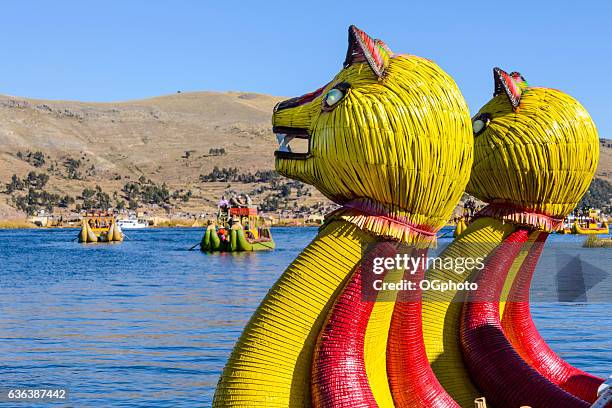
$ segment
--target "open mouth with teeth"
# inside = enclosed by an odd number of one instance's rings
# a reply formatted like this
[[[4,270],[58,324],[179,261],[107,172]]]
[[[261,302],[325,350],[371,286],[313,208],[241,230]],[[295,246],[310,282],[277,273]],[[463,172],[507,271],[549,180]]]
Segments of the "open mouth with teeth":
[[[310,155],[310,141],[311,137],[306,129],[278,126],[274,126],[273,131],[276,135],[279,145],[279,149],[275,153],[275,157],[285,159],[307,159]]]

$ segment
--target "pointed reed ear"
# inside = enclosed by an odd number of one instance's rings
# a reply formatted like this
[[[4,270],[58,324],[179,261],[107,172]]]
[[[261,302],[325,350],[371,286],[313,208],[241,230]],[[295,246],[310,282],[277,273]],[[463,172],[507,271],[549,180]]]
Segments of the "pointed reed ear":
[[[348,48],[344,64],[345,68],[356,62],[362,62],[366,61],[372,70],[379,78],[383,76],[386,69],[393,54],[386,44],[382,41],[371,37],[364,32],[353,25],[349,26],[349,41]]]
[[[509,74],[496,66],[493,70],[495,87],[494,92],[494,96],[505,94],[508,98],[514,111],[517,110],[520,103],[521,97],[524,91],[528,87],[527,83],[521,74],[517,72],[513,72]]]

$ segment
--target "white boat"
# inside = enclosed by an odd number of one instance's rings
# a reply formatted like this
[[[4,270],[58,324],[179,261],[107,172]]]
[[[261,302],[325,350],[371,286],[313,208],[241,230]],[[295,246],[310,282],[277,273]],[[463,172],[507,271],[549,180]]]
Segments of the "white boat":
[[[147,228],[149,223],[145,220],[139,219],[119,219],[121,220],[117,220],[117,223],[121,229],[129,230],[132,229],[138,229]]]

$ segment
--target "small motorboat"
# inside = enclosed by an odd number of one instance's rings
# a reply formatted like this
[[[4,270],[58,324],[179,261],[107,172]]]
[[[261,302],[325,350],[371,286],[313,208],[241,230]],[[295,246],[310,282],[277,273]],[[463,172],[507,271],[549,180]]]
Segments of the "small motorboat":
[[[141,229],[146,228],[149,226],[147,221],[145,220],[133,218],[128,218],[130,219],[121,219],[117,220],[117,224],[123,229],[129,230],[134,229]]]

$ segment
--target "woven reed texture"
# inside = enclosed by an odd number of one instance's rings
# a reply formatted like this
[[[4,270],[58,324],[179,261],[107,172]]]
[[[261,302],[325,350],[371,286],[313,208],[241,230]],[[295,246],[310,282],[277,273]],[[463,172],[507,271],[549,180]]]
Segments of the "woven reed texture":
[[[398,293],[397,291],[381,291],[378,295],[369,319],[364,342],[364,350],[365,366],[369,384],[377,404],[378,408],[393,408],[394,404],[388,379],[387,364],[387,355],[386,350],[390,332],[391,319],[394,312],[394,308]],[[387,272],[383,282],[399,282],[403,276],[403,271],[399,270],[392,270]]]
[[[373,246],[358,266],[332,308],[318,339],[314,355],[312,373],[312,397],[313,407],[345,408],[362,407],[379,407],[370,384],[366,366],[366,340],[383,344],[382,354],[384,357],[385,335],[381,338],[366,337],[366,333],[374,306],[377,293],[372,286],[363,284],[363,274],[371,273],[371,257],[394,257],[397,253],[396,246],[386,241]],[[384,384],[387,388],[385,366],[374,375],[384,376]],[[385,406],[393,407],[392,401],[386,401]]]
[[[421,290],[418,289],[407,293],[402,293],[399,297],[394,309],[390,326],[387,348],[387,361],[389,381],[395,407],[401,408],[430,407],[450,408],[459,406],[441,386],[429,364],[426,353],[422,330],[422,315]],[[418,268],[414,273],[406,271],[404,279],[415,283],[417,288],[419,283],[424,277],[424,268]],[[417,259],[426,257],[427,250],[420,250],[414,255]]]
[[[538,236],[538,229],[536,231],[530,234],[527,241],[520,249],[517,255],[510,265],[501,293],[499,301],[500,320],[503,316],[506,304],[510,299],[512,287],[515,279],[518,275],[523,263],[527,258],[531,248],[535,243]]]
[[[491,114],[491,121],[483,132],[475,137],[474,163],[471,178],[466,189],[471,194],[486,202],[517,207],[524,211],[562,218],[572,210],[586,191],[597,166],[599,155],[599,142],[596,128],[588,113],[580,103],[565,93],[553,89],[530,87],[523,92],[516,113],[506,95],[497,95],[481,108],[475,118],[483,114]],[[521,219],[505,218],[520,223]]]
[[[539,333],[531,317],[529,302],[529,292],[532,279],[535,268],[549,233],[537,231],[531,234],[535,239],[535,244],[529,247],[528,255],[524,261],[517,260],[514,264],[520,266],[518,273],[515,277],[510,277],[505,281],[512,284],[507,303],[502,315],[502,325],[505,335],[519,355],[530,365],[546,378],[568,392],[587,402],[592,403],[597,399],[597,389],[604,380],[574,367],[551,350]]]
[[[453,79],[431,61],[410,55],[399,55],[390,59],[384,75],[380,80],[366,63],[355,63],[342,70],[314,100],[295,107],[275,111],[273,118],[273,126],[307,128],[311,136],[309,158],[300,160],[276,158],[276,169],[284,175],[311,184],[336,203],[343,204],[359,199],[378,208],[383,208],[392,218],[397,217],[429,231],[436,231],[444,225],[462,194],[468,179],[472,162],[473,138],[467,105]],[[394,223],[382,222],[361,226],[380,236],[393,237],[409,242],[423,238],[418,234],[404,234]],[[342,82],[350,83],[350,88],[334,110],[328,111],[321,110],[322,99],[333,86]]]
[[[463,297],[463,293],[449,290],[444,292],[438,291],[427,291],[423,292],[422,315],[423,336],[428,360],[438,380],[448,394],[462,407],[469,407],[473,406],[475,398],[482,396],[473,383],[464,363],[461,348],[459,342],[459,326]],[[501,244],[503,240],[515,229],[512,225],[501,221],[489,218],[481,218],[476,220],[438,256],[445,258],[485,258]],[[455,271],[435,268],[427,270],[426,277],[431,280],[436,279],[444,282],[449,281],[457,283],[470,281],[469,272],[458,275]]]
[[[576,100],[557,90],[529,87],[518,73],[508,75],[496,68],[496,96],[478,112],[474,120],[485,118],[488,122],[483,131],[475,136],[475,156],[473,170],[466,190],[491,204],[477,215],[499,219],[518,225],[546,231],[553,231],[561,226],[563,217],[573,209],[590,184],[598,161],[598,140],[596,128],[587,112]],[[579,373],[553,353],[535,329],[529,311],[528,297],[517,302],[516,296],[528,296],[529,283],[538,258],[531,253],[541,251],[541,246],[537,242],[541,233],[535,232],[529,239],[530,243],[518,252],[511,265],[499,265],[501,269],[510,267],[502,289],[502,297],[497,305],[500,314],[505,315],[509,343],[498,336],[497,326],[484,328],[483,331],[492,331],[492,341],[501,341],[497,346],[517,345],[517,349],[505,356],[505,362],[510,361],[524,369],[525,362],[517,357],[517,352],[549,382],[543,385],[543,391],[534,385],[531,390],[539,395],[550,391],[550,397],[559,391],[549,385],[555,383],[583,398],[587,395],[577,383],[586,383],[586,387],[593,387],[593,379],[584,373]],[[525,346],[535,353],[541,367],[526,355]],[[565,381],[572,373],[576,374],[572,387],[563,387]],[[485,283],[493,287],[501,282],[493,280]],[[504,303],[507,294],[516,301]],[[516,331],[511,330],[510,316],[512,316]],[[519,293],[515,286],[523,284],[523,292]],[[512,259],[506,255],[505,262]],[[513,90],[509,96],[507,89]]]
[[[310,377],[312,356],[316,340],[335,298],[339,295],[348,277],[360,260],[362,246],[370,244],[375,239],[350,223],[334,222],[325,227],[319,234],[288,268],[270,290],[245,328],[226,365],[218,384],[212,407],[310,407]]]
[[[461,317],[460,339],[465,360],[473,379],[485,394],[486,398],[499,408],[513,408],[521,406],[529,406],[541,408],[557,408],[586,407],[590,405],[563,390],[542,376],[524,361],[503,334],[500,320],[499,299],[511,264],[518,255],[523,244],[528,241],[529,233],[528,229],[516,229],[495,251],[487,260],[485,267],[474,281],[479,285],[477,291],[468,293]]]

